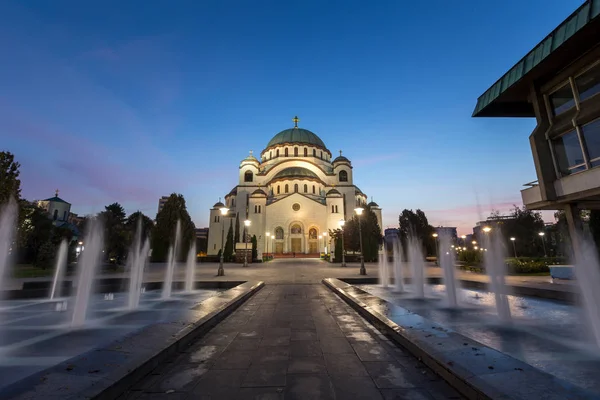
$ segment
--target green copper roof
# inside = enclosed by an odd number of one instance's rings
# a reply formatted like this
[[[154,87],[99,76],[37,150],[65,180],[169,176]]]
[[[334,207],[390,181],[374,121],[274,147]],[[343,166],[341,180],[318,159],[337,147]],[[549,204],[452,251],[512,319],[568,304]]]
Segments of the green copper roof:
[[[294,127],[296,128],[287,129],[280,132],[271,139],[268,144],[266,148],[280,144],[290,143],[294,143],[307,144],[317,146],[326,149],[324,142],[314,133],[308,130],[300,128]]]
[[[54,197],[43,200],[44,201],[53,202],[62,203],[71,204],[56,196]]]
[[[513,86],[532,70],[560,47],[576,33],[594,19],[600,15],[600,0],[588,0],[564,21],[550,34],[543,40],[495,83],[479,97],[474,111],[472,116],[487,116],[482,111],[501,96],[506,91]]]
[[[301,167],[290,167],[285,169],[284,169],[276,174],[273,179],[288,178],[310,178],[319,179],[317,175],[313,172],[305,168]]]

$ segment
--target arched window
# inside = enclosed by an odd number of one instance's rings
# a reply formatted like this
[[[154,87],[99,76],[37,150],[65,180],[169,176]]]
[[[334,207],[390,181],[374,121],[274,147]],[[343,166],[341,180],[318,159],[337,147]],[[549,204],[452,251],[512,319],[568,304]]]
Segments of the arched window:
[[[275,230],[275,238],[278,240],[282,240],[284,237],[284,233],[283,228],[279,227],[278,226]]]
[[[304,156],[307,157],[308,155],[308,149],[306,148],[304,148]]]
[[[332,211],[330,212],[334,213],[335,211],[335,207],[336,206],[332,205]]]
[[[288,148],[285,148],[284,153],[285,157],[288,157]]]
[[[66,221],[67,219],[67,213],[65,210],[63,213],[63,221]]]
[[[302,233],[302,229],[300,225],[298,224],[294,224],[291,228],[291,234],[300,234]]]
[[[339,172],[339,182],[347,182],[348,180],[348,175],[347,171],[343,170]]]
[[[323,153],[321,150],[320,154],[320,158],[323,159]]]
[[[308,192],[308,188],[307,184],[304,184],[304,193],[307,193]]]
[[[287,183],[285,186],[285,193],[288,193],[289,191],[289,187]]]
[[[53,219],[55,222],[58,218],[58,210],[55,209],[53,215]]]
[[[316,194],[316,189],[314,184],[312,187],[312,193],[315,194]]]
[[[279,157],[280,155],[279,149],[277,149],[276,152],[276,157]]]
[[[309,239],[317,239],[317,230],[315,228],[311,228],[309,231]]]
[[[280,194],[280,187],[278,184],[277,189],[277,194]]]
[[[313,149],[313,157],[316,157],[316,149]]]
[[[338,213],[338,207],[339,206],[335,205],[335,213]]]
[[[272,157],[272,153],[270,150],[269,155],[269,159],[273,158]]]
[[[294,192],[298,192],[298,184],[295,184],[294,187]]]
[[[246,171],[244,175],[244,182],[252,182],[253,180],[253,175],[252,171]]]
[[[298,155],[298,149],[296,146],[294,149],[294,156],[297,157]]]

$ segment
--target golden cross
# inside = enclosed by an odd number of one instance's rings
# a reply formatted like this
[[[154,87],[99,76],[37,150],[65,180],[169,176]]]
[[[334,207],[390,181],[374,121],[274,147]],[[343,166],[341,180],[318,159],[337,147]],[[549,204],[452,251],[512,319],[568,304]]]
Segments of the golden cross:
[[[299,127],[298,126],[298,123],[300,120],[296,115],[292,120],[295,124],[295,128]]]
[[[58,197],[59,193],[59,191],[57,188],[55,192],[55,197]]]

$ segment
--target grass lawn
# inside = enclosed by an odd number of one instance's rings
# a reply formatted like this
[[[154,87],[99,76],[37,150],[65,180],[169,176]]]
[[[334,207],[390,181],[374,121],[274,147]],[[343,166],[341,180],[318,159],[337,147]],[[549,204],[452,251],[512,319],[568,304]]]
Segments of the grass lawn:
[[[18,264],[14,266],[11,272],[12,278],[27,278],[50,277],[54,277],[54,268],[43,269],[30,264]],[[113,266],[112,266],[105,265],[98,268],[97,271],[100,274],[108,274],[123,273],[125,270],[123,266],[118,266],[115,270]],[[66,275],[70,276],[73,274],[69,273]]]

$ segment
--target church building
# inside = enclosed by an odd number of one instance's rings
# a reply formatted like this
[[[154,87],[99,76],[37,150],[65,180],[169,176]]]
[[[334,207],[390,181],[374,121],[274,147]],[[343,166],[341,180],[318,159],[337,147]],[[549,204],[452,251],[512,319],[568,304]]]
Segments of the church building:
[[[259,259],[263,253],[306,255],[313,255],[330,251],[329,229],[340,229],[340,222],[353,218],[356,208],[367,204],[367,196],[354,184],[352,163],[341,154],[335,158],[322,140],[314,132],[298,127],[299,118],[294,117],[294,127],[280,132],[270,140],[258,159],[251,154],[240,162],[238,183],[225,197],[225,203],[218,201],[210,211],[210,222],[208,242],[208,255],[217,255],[222,246],[222,229],[226,236],[231,223],[235,227],[235,216],[239,215],[241,237],[244,227],[243,220],[250,220],[249,236],[256,235]],[[375,213],[381,226],[381,208],[372,201],[369,205]],[[220,210],[225,207],[230,210],[224,217]]]

